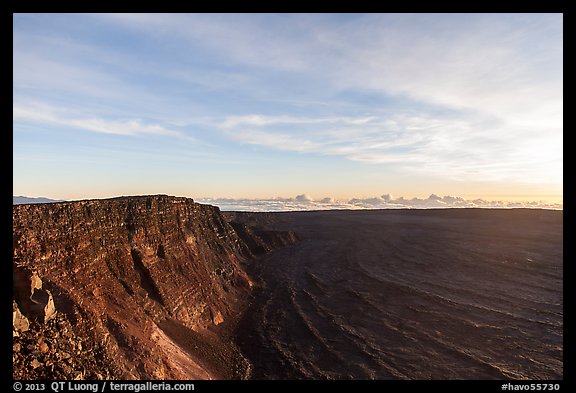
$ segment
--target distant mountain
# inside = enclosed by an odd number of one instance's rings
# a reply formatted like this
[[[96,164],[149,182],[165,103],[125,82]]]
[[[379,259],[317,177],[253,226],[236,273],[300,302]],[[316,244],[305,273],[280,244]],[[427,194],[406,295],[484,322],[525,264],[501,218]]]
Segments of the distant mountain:
[[[36,198],[32,197],[18,196],[13,196],[13,205],[28,204],[52,203],[57,202],[63,202],[63,200],[55,200],[42,197],[38,197]]]

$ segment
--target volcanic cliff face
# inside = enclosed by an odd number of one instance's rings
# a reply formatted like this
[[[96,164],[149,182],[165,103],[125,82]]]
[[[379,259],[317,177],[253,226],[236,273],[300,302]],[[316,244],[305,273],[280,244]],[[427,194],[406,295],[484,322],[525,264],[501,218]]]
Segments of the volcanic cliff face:
[[[281,218],[276,214],[261,212],[256,213],[252,212],[222,212],[223,217],[229,222],[248,249],[247,253],[253,256],[265,253],[294,243],[300,240],[299,236],[293,231],[278,231],[275,226]]]
[[[13,375],[17,378],[148,378],[171,379],[242,378],[249,367],[230,341],[230,329],[253,284],[240,264],[241,260],[259,250],[250,250],[250,232],[243,231],[241,238],[216,207],[196,203],[191,199],[159,195],[34,205],[13,206],[14,328],[15,342]],[[90,360],[78,363],[87,353]]]

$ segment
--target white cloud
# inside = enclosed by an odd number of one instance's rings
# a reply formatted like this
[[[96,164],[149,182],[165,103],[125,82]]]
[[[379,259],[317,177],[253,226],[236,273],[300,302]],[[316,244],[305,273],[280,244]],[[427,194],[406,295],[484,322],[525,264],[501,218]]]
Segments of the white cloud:
[[[27,104],[40,101],[55,106],[66,106],[69,110],[78,109],[86,114],[88,108],[94,108],[106,118],[138,119],[143,116],[156,119],[161,123],[176,124],[180,123],[189,124],[191,118],[196,119],[206,111],[201,102],[194,102],[183,96],[181,88],[202,81],[204,86],[230,83],[230,79],[216,70],[212,76],[192,70],[181,62],[167,62],[161,57],[149,52],[143,54],[121,46],[82,41],[82,35],[72,36],[57,29],[49,29],[43,34],[14,30],[13,68],[14,99]],[[93,29],[95,37],[100,27],[87,24],[86,29]],[[190,82],[190,74],[196,77]],[[149,57],[148,61],[141,60]]]
[[[296,202],[305,203],[309,203],[313,201],[311,197],[305,194],[300,194],[302,195],[299,195],[294,198]]]
[[[298,118],[286,116],[251,115],[225,118],[219,125],[230,138],[245,143],[294,152],[341,156],[350,160],[375,164],[393,165],[412,171],[460,180],[484,180],[538,182],[558,179],[562,172],[562,135],[554,133],[548,134],[534,127],[517,128],[479,115],[424,115],[389,114],[384,117],[373,116],[310,118]]]
[[[532,182],[561,182],[563,112],[562,15],[477,14],[459,15],[355,15],[342,21],[323,15],[268,16],[192,15],[109,15],[101,18],[156,36],[170,36],[204,48],[211,53],[222,53],[233,64],[274,75],[274,83],[266,88],[268,96],[282,96],[283,78],[293,78],[306,91],[305,80],[321,83],[327,91],[326,96],[345,96],[347,92],[361,90],[408,100],[409,105],[387,112],[380,103],[366,103],[367,109],[378,114],[367,116],[297,116],[286,113],[273,116],[251,113],[225,117],[216,123],[233,140],[289,151],[335,155],[361,162],[401,166],[410,170],[461,180],[466,179]],[[435,109],[421,109],[417,106],[428,106]]]
[[[525,121],[529,118],[533,120],[543,115],[546,119],[545,124],[558,123],[562,107],[562,53],[561,16],[549,16],[538,19],[519,15],[510,16],[496,15],[463,15],[460,21],[440,15],[435,17],[417,15],[405,17],[405,24],[377,23],[386,17],[372,16],[363,21],[367,24],[353,32],[352,25],[345,35],[340,31],[335,32],[327,41],[340,47],[343,55],[340,66],[329,68],[343,85],[349,87],[362,85],[396,94],[403,94],[424,101],[454,108],[468,108],[512,121],[518,116]],[[552,34],[556,34],[553,39],[543,40]]]
[[[105,14],[97,16],[101,19],[157,37],[168,37],[182,40],[226,54],[226,57],[235,62],[252,66],[269,67],[290,71],[300,71],[309,69],[311,65],[308,61],[314,48],[294,40],[290,33],[283,35],[274,30],[269,29],[266,25],[268,18],[264,15],[260,17],[254,14],[241,17],[230,14]]]
[[[79,16],[55,16],[68,19],[74,26],[42,16],[38,25],[14,24],[14,91],[19,103],[14,105],[14,121],[57,125],[105,134],[182,136],[172,128],[197,127],[207,135],[215,129],[228,138],[237,142],[300,153],[328,155],[387,168],[459,180],[562,184],[563,73],[562,16],[537,14],[396,15],[241,15],[108,14]],[[31,105],[39,100],[53,102],[53,106]],[[108,34],[118,33],[124,38],[115,43]],[[378,205],[380,200],[357,202]],[[449,203],[435,198],[435,204]]]
[[[455,108],[466,108],[512,120],[518,116],[523,121],[546,118],[545,125],[558,120],[558,114],[562,109],[562,15],[557,15],[483,14],[449,15],[436,14],[388,15],[383,14],[361,15],[343,22],[324,15],[293,15],[288,18],[252,15],[166,15],[123,14],[98,16],[105,20],[158,37],[169,36],[226,56],[233,63],[262,70],[274,70],[328,81],[327,87],[336,92],[351,89],[367,89],[395,95],[403,95],[430,103]]]
[[[14,122],[28,122],[57,125],[79,129],[93,132],[109,134],[134,136],[139,135],[149,135],[182,136],[179,132],[167,129],[157,124],[147,124],[140,119],[112,120],[106,120],[101,118],[93,117],[78,116],[70,110],[63,108],[56,108],[51,106],[35,104],[29,105],[15,104],[13,106],[13,118]]]
[[[274,211],[334,210],[339,209],[355,210],[376,209],[422,209],[445,208],[530,208],[563,209],[563,203],[549,203],[541,201],[490,201],[482,199],[469,200],[456,196],[445,196],[441,197],[433,193],[427,198],[408,198],[401,197],[394,199],[388,194],[369,198],[354,198],[343,201],[338,201],[330,197],[326,197],[316,201],[307,195],[303,194],[292,198],[249,199],[217,198],[206,197],[194,199],[198,202],[219,206],[222,211],[253,211],[257,212]]]
[[[360,125],[367,124],[376,119],[372,116],[366,117],[298,117],[285,115],[277,116],[270,116],[254,114],[249,115],[231,116],[226,118],[220,125],[222,128],[251,127],[253,126],[258,127],[273,125],[280,125],[284,124],[297,125],[305,124],[303,125],[333,124],[338,125]]]

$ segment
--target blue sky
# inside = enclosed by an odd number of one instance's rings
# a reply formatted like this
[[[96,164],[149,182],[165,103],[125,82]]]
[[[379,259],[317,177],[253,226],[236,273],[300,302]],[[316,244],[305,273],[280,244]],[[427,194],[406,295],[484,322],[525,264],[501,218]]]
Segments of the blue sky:
[[[14,14],[13,77],[14,195],[45,196],[60,199],[73,199],[160,193],[198,198],[258,198],[293,197],[302,193],[315,200],[327,197],[339,199],[368,198],[389,193],[399,196],[455,195],[472,198],[562,201],[563,85],[563,23],[562,14],[351,14],[216,14],[184,15],[156,14]]]

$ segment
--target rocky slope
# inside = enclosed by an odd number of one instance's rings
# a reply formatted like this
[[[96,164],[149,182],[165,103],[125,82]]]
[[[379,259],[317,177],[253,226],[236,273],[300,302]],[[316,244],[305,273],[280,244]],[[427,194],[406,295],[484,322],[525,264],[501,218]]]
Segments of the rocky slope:
[[[257,213],[249,212],[223,212],[222,215],[230,224],[244,243],[248,248],[247,253],[253,256],[260,255],[271,251],[294,243],[300,240],[299,236],[293,231],[278,231],[276,227],[279,221],[283,219],[281,214],[268,213],[262,212]]]
[[[17,379],[54,378],[190,379],[241,378],[248,376],[250,366],[232,343],[232,330],[253,284],[240,263],[247,257],[295,241],[295,236],[288,234],[256,233],[244,224],[228,223],[216,207],[196,203],[191,199],[158,195],[33,205],[13,206],[13,261],[14,281],[13,324],[14,328],[13,375]]]

